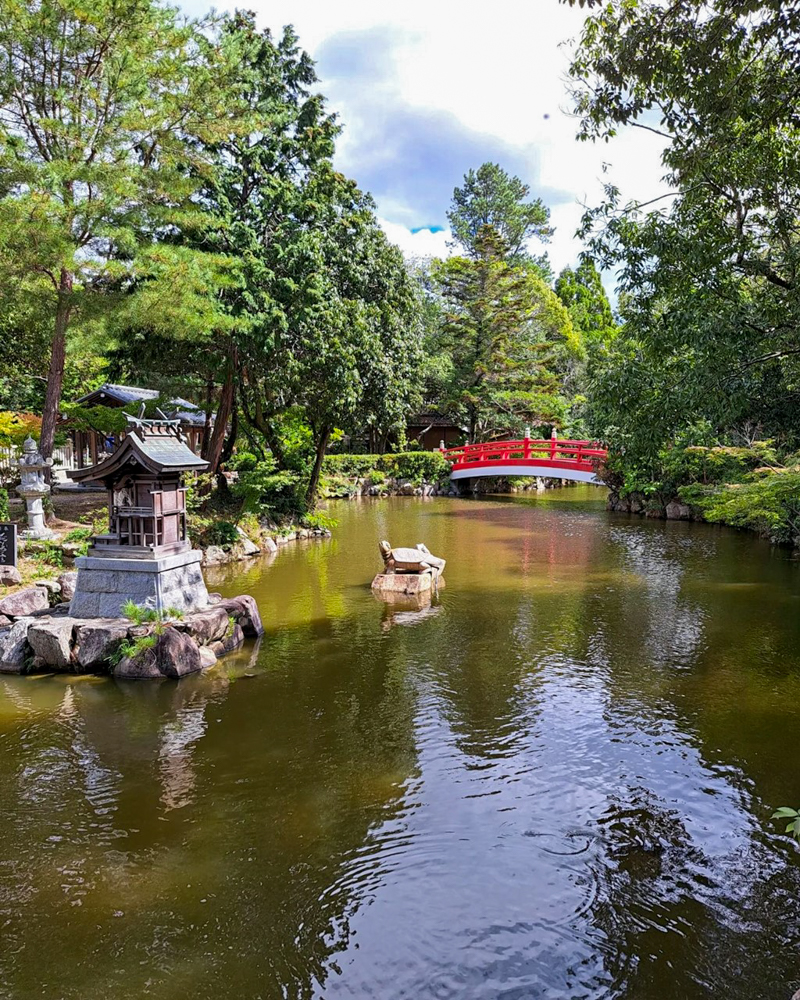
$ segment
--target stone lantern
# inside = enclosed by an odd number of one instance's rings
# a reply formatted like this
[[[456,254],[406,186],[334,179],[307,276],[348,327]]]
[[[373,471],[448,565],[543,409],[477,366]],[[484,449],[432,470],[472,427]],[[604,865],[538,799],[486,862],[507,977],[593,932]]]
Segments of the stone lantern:
[[[51,539],[55,534],[46,527],[43,500],[50,492],[50,487],[45,480],[44,473],[51,468],[53,462],[52,458],[44,459],[37,444],[29,435],[23,443],[23,455],[18,460],[21,479],[17,492],[25,501],[27,510],[28,528],[21,533],[21,538],[34,539]]]

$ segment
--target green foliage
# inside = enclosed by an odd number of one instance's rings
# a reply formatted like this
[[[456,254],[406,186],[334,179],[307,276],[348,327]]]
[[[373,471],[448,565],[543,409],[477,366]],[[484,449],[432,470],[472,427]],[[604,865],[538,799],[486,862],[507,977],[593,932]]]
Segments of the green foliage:
[[[86,555],[88,551],[91,537],[96,531],[90,527],[77,527],[69,531],[63,538],[63,542],[76,543],[80,543],[75,550],[75,555]]]
[[[118,643],[108,656],[108,662],[113,666],[117,666],[124,658],[135,659],[149,649],[154,648],[158,637],[154,632],[146,635],[140,636],[130,639],[125,639]]]
[[[796,810],[789,807],[781,807],[772,815],[772,819],[784,819],[788,821],[785,832],[789,834],[800,843],[800,810]]]
[[[32,320],[36,343],[53,344],[43,416],[42,448],[50,454],[64,374],[63,352],[69,330],[102,337],[109,306],[117,313],[140,310],[140,299],[152,318],[169,320],[174,331],[202,326],[201,333],[220,322],[214,296],[197,294],[198,275],[217,286],[222,281],[214,254],[198,252],[189,260],[182,249],[153,244],[153,236],[197,216],[192,171],[201,168],[209,141],[233,131],[242,111],[235,77],[236,53],[215,37],[215,21],[191,22],[180,19],[175,9],[150,0],[98,0],[87,6],[74,1],[35,0],[27,4],[3,0],[0,21],[0,101],[5,109],[0,130],[0,275],[13,291],[13,314],[6,320],[16,329]]]
[[[800,416],[795,397],[800,370],[800,248],[795,223],[800,214],[800,141],[791,94],[800,86],[800,8],[795,4],[741,0],[694,0],[666,5],[659,0],[611,0],[587,20],[571,70],[581,138],[606,141],[631,124],[657,133],[664,141],[662,160],[671,194],[625,206],[612,183],[607,186],[605,204],[587,213],[583,225],[598,263],[618,273],[623,331],[617,343],[595,359],[589,385],[591,427],[634,461],[652,459],[668,440],[700,419],[708,420],[718,435],[740,430],[743,437],[768,436],[791,448],[800,440]]]
[[[176,608],[171,606],[162,610],[158,610],[142,605],[138,605],[129,599],[122,605],[121,614],[132,621],[136,625],[150,624],[155,625],[162,625],[169,621],[183,619],[183,612]]]
[[[775,470],[765,469],[752,474],[746,481],[715,487],[696,485],[683,487],[678,491],[681,499],[701,511],[706,520],[754,530],[776,543],[800,545],[800,468]]]
[[[342,496],[353,491],[347,480],[368,478],[373,485],[382,485],[388,478],[413,482],[416,486],[424,482],[437,483],[449,478],[450,464],[439,452],[413,451],[378,455],[362,455],[340,454],[327,456],[324,465],[325,476],[341,478]]]
[[[393,454],[380,456],[379,469],[394,479],[412,481],[416,486],[423,482],[436,483],[449,478],[450,470],[450,465],[439,452],[418,451]]]
[[[77,430],[84,431],[96,430],[95,431],[118,434],[125,432],[128,425],[125,415],[126,409],[104,406],[100,405],[87,407],[74,403],[64,403],[61,407],[61,411],[70,421],[70,426]]]
[[[302,516],[301,521],[302,526],[311,529],[319,529],[329,531],[336,527],[338,522],[325,511],[315,511],[306,513]]]
[[[508,175],[498,164],[487,162],[476,170],[470,169],[464,177],[463,186],[455,188],[447,217],[455,240],[469,257],[481,256],[483,251],[479,245],[484,227],[491,227],[505,244],[510,258],[518,260],[529,259],[527,244],[534,237],[546,243],[552,233],[549,223],[549,211],[541,200],[526,201],[530,193],[530,188],[517,177]],[[545,278],[549,278],[549,267],[545,257],[538,260]]]
[[[219,546],[228,551],[239,541],[239,537],[237,526],[229,521],[220,520],[215,522],[209,527],[205,533],[205,540],[206,544],[215,545]]]
[[[452,368],[442,408],[465,418],[472,441],[510,433],[521,434],[526,425],[560,425],[565,415],[564,382],[571,362],[582,354],[566,308],[531,267],[511,261],[507,246],[492,227],[484,226],[476,238],[474,257],[452,257],[437,264],[434,274],[440,282],[446,309],[441,333],[442,343],[451,360]]]
[[[563,269],[555,283],[555,293],[567,308],[575,331],[580,334],[585,345],[589,347],[598,344],[606,344],[611,342],[617,334],[617,328],[609,301],[598,272],[591,258],[585,257],[575,270],[568,267]]]
[[[0,487],[0,521],[7,521],[10,519],[9,498],[7,490]]]
[[[296,472],[279,469],[276,460],[271,456],[265,460],[257,462],[253,469],[246,471],[240,471],[238,482],[233,486],[233,492],[241,501],[244,510],[261,516],[282,518],[304,512],[301,477]]]

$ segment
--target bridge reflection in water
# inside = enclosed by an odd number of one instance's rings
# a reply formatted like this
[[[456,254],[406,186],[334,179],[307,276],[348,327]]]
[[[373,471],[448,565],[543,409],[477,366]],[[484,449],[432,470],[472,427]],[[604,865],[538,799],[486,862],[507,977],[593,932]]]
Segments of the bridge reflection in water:
[[[535,439],[526,437],[522,439],[469,444],[449,449],[442,448],[441,453],[452,465],[450,480],[460,480],[498,476],[547,477],[601,484],[598,471],[609,453],[595,442],[585,440]]]

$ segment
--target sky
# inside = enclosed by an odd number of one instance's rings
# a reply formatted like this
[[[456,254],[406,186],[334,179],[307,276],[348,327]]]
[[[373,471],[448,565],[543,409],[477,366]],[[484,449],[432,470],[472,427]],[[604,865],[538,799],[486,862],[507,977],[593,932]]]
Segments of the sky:
[[[259,25],[276,31],[292,23],[303,46],[316,61],[321,91],[345,128],[336,152],[336,166],[374,196],[383,229],[408,256],[448,254],[447,212],[454,190],[467,170],[490,160],[523,179],[550,209],[555,234],[547,248],[554,270],[576,263],[582,246],[574,235],[585,205],[601,201],[603,183],[611,180],[620,188],[624,200],[647,200],[662,192],[659,138],[642,130],[630,130],[606,145],[577,142],[578,121],[570,114],[568,88],[569,40],[578,37],[585,14],[551,0],[500,0],[478,4],[471,0],[383,0],[251,0],[243,5],[256,11]],[[184,7],[190,14],[206,13],[201,0],[185,0]]]

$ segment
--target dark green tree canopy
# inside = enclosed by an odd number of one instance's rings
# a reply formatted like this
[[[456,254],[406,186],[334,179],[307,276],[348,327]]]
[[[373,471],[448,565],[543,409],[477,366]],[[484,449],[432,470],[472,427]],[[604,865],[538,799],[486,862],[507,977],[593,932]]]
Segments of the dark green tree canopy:
[[[454,190],[452,203],[447,216],[455,241],[468,256],[478,255],[478,238],[484,226],[491,226],[504,242],[510,257],[521,258],[527,255],[527,243],[535,238],[543,242],[548,240],[552,232],[549,226],[549,211],[540,199],[528,200],[531,188],[518,178],[510,175],[497,164],[485,162],[477,171],[470,169],[464,178],[463,185]]]
[[[588,19],[572,68],[581,138],[609,140],[625,125],[655,131],[664,138],[664,175],[673,193],[649,203],[625,205],[610,184],[605,204],[586,215],[585,229],[599,263],[618,272],[626,338],[616,359],[606,359],[597,375],[594,398],[605,401],[602,418],[621,435],[627,448],[658,449],[665,438],[699,419],[706,419],[721,433],[746,421],[788,441],[797,439],[800,380],[800,263],[797,221],[800,216],[800,134],[797,129],[794,96],[800,88],[800,7],[797,3],[681,0],[672,4],[613,1]]]

